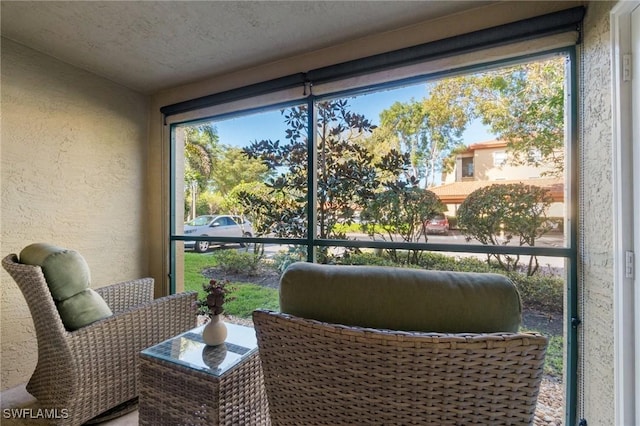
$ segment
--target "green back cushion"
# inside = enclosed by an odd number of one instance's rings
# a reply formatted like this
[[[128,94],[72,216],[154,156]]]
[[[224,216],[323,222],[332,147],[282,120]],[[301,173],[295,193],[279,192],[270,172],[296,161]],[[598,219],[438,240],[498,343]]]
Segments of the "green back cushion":
[[[75,330],[98,320],[111,316],[112,312],[102,297],[89,288],[90,284],[90,274],[88,266],[83,257],[75,251],[66,249],[43,243],[36,243],[25,247],[20,254],[20,262],[24,264],[40,266],[42,270],[65,327],[69,330]]]
[[[521,301],[515,285],[506,277],[498,274],[437,271],[371,266],[348,266],[322,265],[300,262],[291,265],[281,277],[280,290],[280,309],[284,313],[325,322],[365,327],[396,330],[453,333],[463,333],[518,332],[521,320]]]

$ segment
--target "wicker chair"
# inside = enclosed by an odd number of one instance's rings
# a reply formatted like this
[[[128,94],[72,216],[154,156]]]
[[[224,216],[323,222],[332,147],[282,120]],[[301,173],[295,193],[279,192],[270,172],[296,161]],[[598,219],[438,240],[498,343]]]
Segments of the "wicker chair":
[[[20,264],[17,255],[12,254],[2,259],[2,264],[17,283],[26,300],[34,322],[38,346],[38,361],[34,372],[27,385],[27,391],[35,397],[42,408],[57,409],[57,424],[80,425],[90,420],[101,421],[136,407],[138,393],[137,384],[137,354],[144,349],[194,327],[197,321],[192,308],[197,293],[184,293],[153,300],[153,279],[147,278],[119,283],[96,290],[111,308],[114,315],[71,332],[65,329],[40,267]]]
[[[506,332],[478,333],[447,333],[400,331],[331,323],[272,311],[256,310],[253,315],[258,341],[272,425],[339,425],[348,424],[371,425],[446,425],[450,424],[525,425],[532,423],[542,374],[547,338],[534,333]],[[316,279],[299,274],[296,278],[303,283],[292,287],[313,287],[316,299],[323,298]],[[293,311],[292,294],[298,290],[285,287],[281,302],[285,299],[285,309]],[[369,294],[363,295],[364,305],[376,304]],[[332,292],[340,291],[329,281],[336,281],[334,277],[325,279]],[[366,285],[375,288],[375,272]],[[351,300],[352,310],[360,309],[358,300]],[[346,275],[345,286],[358,278]],[[388,276],[382,280],[388,288],[391,283]],[[301,309],[308,309],[310,302],[301,300],[304,305]],[[342,305],[331,308],[339,311]],[[319,316],[331,314],[327,310]],[[332,303],[325,299],[323,305]]]

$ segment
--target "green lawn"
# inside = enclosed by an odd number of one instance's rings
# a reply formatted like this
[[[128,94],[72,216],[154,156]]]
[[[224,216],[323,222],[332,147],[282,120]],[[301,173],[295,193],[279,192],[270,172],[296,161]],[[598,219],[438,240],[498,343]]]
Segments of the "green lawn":
[[[216,266],[214,257],[209,255],[202,255],[197,253],[185,252],[184,263],[184,275],[185,291],[197,291],[203,295],[202,285],[208,282],[207,278],[202,273],[203,269],[209,267]]]
[[[279,297],[278,290],[249,283],[233,282],[229,285],[230,291],[229,297],[233,299],[229,301],[225,304],[225,313],[242,318],[250,318],[253,311],[258,308],[277,310],[279,309]],[[186,252],[184,261],[185,287],[185,291],[195,291],[199,292],[200,297],[205,296],[201,286],[209,281],[202,273],[203,269],[210,267],[216,266],[216,257],[211,255],[206,255]]]

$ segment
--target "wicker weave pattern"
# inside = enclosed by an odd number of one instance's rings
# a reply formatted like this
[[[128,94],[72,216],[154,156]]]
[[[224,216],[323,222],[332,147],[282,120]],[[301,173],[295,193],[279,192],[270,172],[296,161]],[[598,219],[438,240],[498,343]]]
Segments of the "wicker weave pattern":
[[[272,425],[340,425],[345,424],[374,425],[446,425],[451,424],[524,425],[532,423],[541,379],[547,339],[541,335],[524,333],[490,334],[448,334],[400,332],[334,325],[267,311],[255,311],[253,317],[259,344]]]
[[[225,375],[218,378],[196,370],[180,366],[141,354],[140,359],[141,376],[140,383],[140,395],[139,424],[152,426],[163,425],[201,425],[250,426],[269,425],[268,407],[259,355],[256,353]]]
[[[150,278],[143,278],[136,280],[119,283],[95,289],[103,298],[112,310],[113,313],[118,313],[132,307],[137,306],[152,301],[154,294],[154,281]]]
[[[113,316],[89,325],[73,332],[68,332],[64,327],[48,288],[40,267],[20,264],[13,253],[2,260],[2,265],[16,281],[26,300],[34,322],[38,344],[38,364],[26,388],[38,401],[43,408],[68,409],[69,418],[59,420],[59,424],[80,424],[120,404],[137,397],[137,354],[145,348],[194,327],[196,318],[192,306],[197,293],[188,293],[152,300],[153,279],[145,279],[116,284],[113,288],[101,288],[101,293],[114,312]],[[145,302],[136,306],[130,305],[141,301]]]

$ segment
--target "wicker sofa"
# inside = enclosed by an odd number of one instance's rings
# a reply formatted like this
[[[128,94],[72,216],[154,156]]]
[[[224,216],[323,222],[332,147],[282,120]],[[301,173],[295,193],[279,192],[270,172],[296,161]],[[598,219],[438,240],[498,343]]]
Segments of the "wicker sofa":
[[[143,349],[194,327],[196,320],[193,310],[196,293],[184,293],[153,300],[153,280],[149,278],[123,282],[97,289],[96,293],[104,300],[112,312],[109,316],[72,331],[68,330],[63,322],[46,280],[41,266],[22,264],[16,254],[11,254],[2,259],[2,264],[18,285],[26,300],[33,319],[36,333],[38,353],[37,365],[27,385],[27,391],[37,399],[40,407],[55,411],[57,419],[51,419],[53,423],[75,425],[83,424],[91,419],[98,421],[135,408],[138,394],[136,379],[137,373],[137,355]]]
[[[285,271],[281,280],[281,312],[257,310],[253,316],[259,344],[272,425],[319,425],[364,424],[395,425],[422,424],[444,425],[449,424],[532,424],[542,372],[547,339],[537,334],[518,332],[521,313],[520,299],[514,285],[501,275],[410,270],[397,268],[318,265],[298,262]]]

